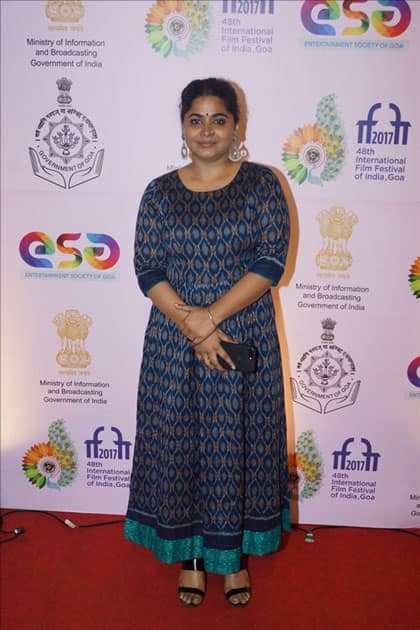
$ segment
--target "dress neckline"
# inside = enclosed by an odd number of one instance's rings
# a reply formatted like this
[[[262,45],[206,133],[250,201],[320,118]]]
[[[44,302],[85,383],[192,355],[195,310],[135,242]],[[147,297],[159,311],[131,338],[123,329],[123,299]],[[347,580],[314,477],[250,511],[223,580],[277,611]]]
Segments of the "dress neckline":
[[[223,186],[214,189],[203,191],[194,190],[185,185],[181,178],[179,173],[179,169],[176,170],[175,173],[179,181],[185,189],[192,193],[197,194],[209,194],[221,191],[225,189],[231,185],[236,179],[239,175],[245,162],[246,161],[242,161],[239,168],[235,174],[229,182]]]

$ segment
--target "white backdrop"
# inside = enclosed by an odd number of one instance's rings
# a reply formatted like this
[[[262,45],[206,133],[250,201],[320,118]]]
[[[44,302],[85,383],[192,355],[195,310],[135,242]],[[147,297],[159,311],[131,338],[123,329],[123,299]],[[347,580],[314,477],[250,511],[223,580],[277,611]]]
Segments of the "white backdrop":
[[[245,94],[248,111],[245,140],[251,158],[284,171],[296,204],[291,206],[294,230],[287,270],[276,297],[286,385],[290,459],[295,522],[390,527],[420,526],[419,417],[420,379],[419,321],[420,269],[418,164],[420,160],[418,68],[420,4],[405,0],[354,2],[348,8],[342,0],[106,1],[2,1],[2,503],[4,507],[121,514],[125,511],[135,425],[135,402],[143,333],[150,304],[139,292],[132,268],[132,245],[138,200],[149,179],[181,165],[178,105],[181,90],[191,79],[217,75],[234,81]]]

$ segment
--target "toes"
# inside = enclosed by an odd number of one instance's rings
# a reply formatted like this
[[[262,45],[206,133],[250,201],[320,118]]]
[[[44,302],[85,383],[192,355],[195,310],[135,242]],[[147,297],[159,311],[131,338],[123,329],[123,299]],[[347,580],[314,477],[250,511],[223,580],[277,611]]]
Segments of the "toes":
[[[225,594],[236,589],[243,589],[243,592],[232,593],[232,596],[227,595],[227,599],[233,606],[247,605],[251,598],[251,593],[245,589],[250,589],[250,582],[248,573],[246,569],[244,569],[225,577]]]
[[[248,593],[242,593],[244,594],[235,595],[229,598],[229,600],[232,604],[236,605],[241,604],[245,604],[249,602],[250,598],[250,594]]]
[[[202,600],[203,599],[199,596],[200,595],[183,593],[179,595],[179,597],[180,601],[184,604],[188,606],[193,605],[193,606],[197,606],[201,604]]]

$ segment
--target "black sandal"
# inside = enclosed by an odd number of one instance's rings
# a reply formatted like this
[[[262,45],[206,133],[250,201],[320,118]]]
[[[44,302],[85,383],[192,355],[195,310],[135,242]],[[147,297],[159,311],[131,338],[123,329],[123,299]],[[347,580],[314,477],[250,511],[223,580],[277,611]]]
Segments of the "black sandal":
[[[242,587],[233,588],[225,592],[224,596],[226,600],[231,606],[238,607],[246,607],[249,603],[251,599],[251,590],[251,586],[246,586]],[[243,593],[248,593],[250,596],[244,603],[240,601],[236,603],[232,602],[231,598],[236,595],[242,594]],[[241,556],[240,571],[247,570],[247,556]]]
[[[192,601],[189,603],[185,602],[180,596],[179,600],[185,607],[198,607],[203,603],[205,595],[205,590],[200,589],[196,587],[180,586],[178,588],[178,595],[184,593],[201,596],[201,599],[199,603],[193,603]],[[182,570],[191,571],[198,571],[205,572],[204,567],[204,562],[202,558],[194,558],[191,560],[187,560],[182,563]]]

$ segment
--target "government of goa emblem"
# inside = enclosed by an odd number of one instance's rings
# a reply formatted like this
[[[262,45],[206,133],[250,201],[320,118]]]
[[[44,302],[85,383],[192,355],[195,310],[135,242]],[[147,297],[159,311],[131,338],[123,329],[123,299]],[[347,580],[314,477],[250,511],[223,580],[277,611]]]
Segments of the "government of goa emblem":
[[[35,147],[28,148],[33,171],[36,176],[65,189],[70,189],[99,177],[102,171],[104,155],[104,149],[98,149],[98,135],[92,122],[82,113],[70,106],[72,101],[70,94],[72,81],[66,78],[62,78],[56,81],[59,92],[57,99],[58,107],[42,117],[35,131]]]
[[[326,414],[354,404],[357,398],[360,386],[360,380],[356,380],[356,371],[354,362],[350,355],[334,343],[334,330],[336,323],[333,319],[328,318],[322,321],[323,331],[321,335],[321,344],[315,346],[303,354],[297,364],[296,377],[290,379],[293,401],[321,414]]]

